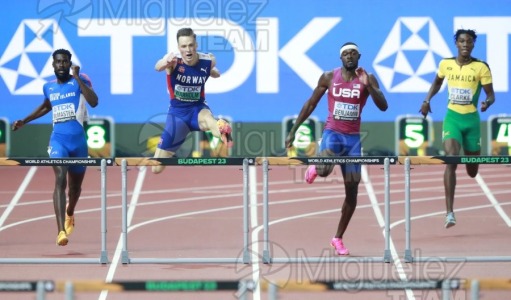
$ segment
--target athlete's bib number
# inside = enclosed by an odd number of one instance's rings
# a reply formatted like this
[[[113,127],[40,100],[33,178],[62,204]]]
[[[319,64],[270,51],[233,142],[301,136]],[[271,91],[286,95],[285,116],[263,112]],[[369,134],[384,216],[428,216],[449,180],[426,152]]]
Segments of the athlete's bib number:
[[[201,86],[184,86],[176,84],[175,86],[175,90],[174,94],[176,99],[182,101],[192,102],[200,100],[201,92]]]
[[[334,104],[333,114],[333,118],[336,120],[356,120],[359,118],[360,112],[360,104],[347,103],[343,102],[337,102],[337,100]]]
[[[64,103],[66,104],[62,104],[54,106],[53,106],[52,110],[53,112],[53,123],[60,123],[76,119],[75,108],[74,104],[72,103]]]
[[[449,93],[449,97],[450,103],[454,104],[463,105],[467,105],[472,103],[472,93],[471,89],[457,88],[450,88]]]

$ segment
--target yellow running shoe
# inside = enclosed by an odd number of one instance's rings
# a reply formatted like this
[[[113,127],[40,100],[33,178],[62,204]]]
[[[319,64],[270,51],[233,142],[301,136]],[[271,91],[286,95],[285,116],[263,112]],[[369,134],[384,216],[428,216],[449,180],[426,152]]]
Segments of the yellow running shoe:
[[[72,216],[68,216],[66,211],[65,224],[65,230],[68,236],[69,235],[74,231],[74,215]]]
[[[68,243],[68,238],[65,231],[60,231],[57,238],[56,244],[59,246],[66,246]]]

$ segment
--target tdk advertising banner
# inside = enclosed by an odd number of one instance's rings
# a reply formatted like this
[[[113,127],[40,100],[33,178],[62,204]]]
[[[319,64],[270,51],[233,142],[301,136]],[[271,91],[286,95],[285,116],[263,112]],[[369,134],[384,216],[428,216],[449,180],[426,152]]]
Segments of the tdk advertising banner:
[[[417,113],[435,75],[440,59],[457,55],[453,35],[458,28],[474,29],[478,36],[472,55],[488,63],[492,71],[496,102],[480,119],[485,120],[492,114],[510,112],[509,71],[511,20],[511,0],[485,1],[432,0],[428,1],[378,0],[345,1],[335,0],[296,1],[286,0],[199,0],[195,1],[133,0],[26,0],[3,2],[0,12],[1,25],[0,38],[0,116],[13,120],[26,116],[42,102],[42,85],[54,78],[51,54],[55,49],[64,48],[71,50],[73,63],[81,65],[81,71],[89,76],[100,99],[99,107],[89,110],[90,114],[111,116],[117,123],[142,123],[166,112],[169,102],[165,72],[155,72],[155,62],[170,51],[177,52],[176,33],[180,28],[189,27],[195,30],[200,52],[212,52],[217,57],[217,66],[222,74],[220,78],[210,78],[206,85],[206,99],[215,115],[228,115],[238,122],[279,122],[286,116],[297,114],[314,89],[322,72],[341,66],[339,51],[341,45],[349,41],[357,43],[362,54],[359,64],[377,77],[381,87],[389,102],[389,109],[384,113],[378,111],[370,99],[362,116],[364,121],[394,121],[398,115]],[[433,121],[441,121],[446,111],[447,95],[445,84],[432,101]],[[315,113],[323,122],[326,116],[326,94]],[[52,118],[48,115],[36,122],[49,124]],[[483,91],[480,102],[486,97]]]

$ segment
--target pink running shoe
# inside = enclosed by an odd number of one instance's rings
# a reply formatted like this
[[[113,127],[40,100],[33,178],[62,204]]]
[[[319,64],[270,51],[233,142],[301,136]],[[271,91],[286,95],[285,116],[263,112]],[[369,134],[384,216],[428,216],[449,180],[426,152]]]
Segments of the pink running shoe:
[[[233,145],[233,141],[231,133],[232,133],[232,129],[229,123],[226,121],[222,119],[218,119],[217,121],[217,125],[221,134],[221,139],[223,143],[225,143],[230,149]]]
[[[317,177],[316,166],[314,165],[310,165],[307,169],[305,173],[305,180],[308,184],[312,184],[316,178]]]
[[[340,255],[349,255],[349,251],[344,245],[341,238],[337,238],[333,237],[331,241],[331,246],[335,248],[337,254]]]

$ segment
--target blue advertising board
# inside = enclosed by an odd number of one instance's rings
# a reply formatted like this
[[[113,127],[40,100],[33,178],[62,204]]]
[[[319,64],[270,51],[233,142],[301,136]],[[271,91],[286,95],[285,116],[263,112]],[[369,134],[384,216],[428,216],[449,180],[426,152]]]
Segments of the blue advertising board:
[[[485,121],[491,113],[509,113],[509,68],[511,21],[511,1],[496,1],[503,5],[489,5],[483,1],[441,1],[364,0],[356,1],[318,0],[314,1],[268,0],[141,1],[129,0],[28,0],[2,2],[0,41],[0,115],[14,121],[25,116],[42,102],[42,85],[53,78],[50,55],[55,48],[71,49],[73,62],[81,66],[81,71],[89,76],[100,99],[98,107],[89,110],[90,114],[112,116],[116,123],[143,123],[165,113],[169,103],[165,73],[154,71],[155,62],[169,51],[177,52],[175,35],[179,28],[190,27],[196,31],[200,51],[214,53],[222,77],[208,80],[206,87],[207,100],[215,114],[231,115],[238,122],[280,122],[285,116],[297,114],[310,95],[322,73],[340,66],[339,47],[348,40],[357,43],[362,54],[360,65],[376,75],[389,102],[389,110],[382,114],[370,100],[363,113],[363,120],[392,122],[400,115],[417,113],[433,79],[440,59],[456,55],[453,36],[457,28],[474,29],[479,35],[472,55],[488,62],[492,71],[497,101],[488,112],[481,115]],[[446,90],[444,85],[432,103],[433,121],[441,121],[446,109]],[[326,116],[325,96],[315,113],[323,121]],[[37,122],[51,123],[50,116],[45,116]]]

